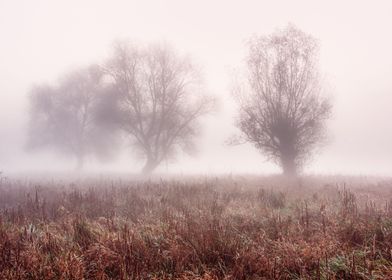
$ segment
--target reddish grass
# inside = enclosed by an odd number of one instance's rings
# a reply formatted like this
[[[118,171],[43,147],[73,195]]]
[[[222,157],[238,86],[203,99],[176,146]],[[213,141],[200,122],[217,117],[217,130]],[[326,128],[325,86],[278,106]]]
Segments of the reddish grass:
[[[121,180],[111,181],[80,180],[73,183],[5,181],[0,186],[0,279],[392,279],[392,181],[375,182],[353,181],[348,184],[327,184],[338,180],[333,178],[316,179],[308,178],[298,182],[286,182],[277,178],[229,178],[220,178],[156,181],[142,182]]]

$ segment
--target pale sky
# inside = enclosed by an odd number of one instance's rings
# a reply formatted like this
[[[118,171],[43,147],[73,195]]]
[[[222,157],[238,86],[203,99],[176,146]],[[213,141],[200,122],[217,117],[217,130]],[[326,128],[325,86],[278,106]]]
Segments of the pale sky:
[[[206,173],[223,172],[244,173],[250,172],[267,173],[279,170],[272,164],[268,163],[260,153],[250,145],[227,147],[223,142],[236,131],[233,118],[235,113],[230,92],[231,72],[235,69],[241,69],[246,52],[245,41],[254,34],[268,34],[291,23],[318,39],[320,46],[320,68],[324,78],[325,88],[334,101],[333,119],[329,123],[330,142],[307,168],[308,173],[373,174],[392,175],[392,60],[392,1],[319,1],[193,0],[176,0],[104,1],[94,0],[40,1],[0,0],[0,170],[43,170],[54,167],[73,169],[73,163],[53,155],[25,154],[24,147],[27,118],[27,92],[32,85],[47,82],[52,83],[68,70],[94,62],[103,62],[109,55],[113,40],[125,38],[142,42],[163,41],[169,43],[182,53],[189,54],[194,62],[201,68],[208,91],[222,99],[221,109],[204,122],[204,131],[199,141],[199,154],[195,157],[182,156],[175,162],[161,168],[173,172],[197,172]],[[142,166],[129,151],[124,151],[116,161],[99,166],[90,161],[90,167],[137,172]]]

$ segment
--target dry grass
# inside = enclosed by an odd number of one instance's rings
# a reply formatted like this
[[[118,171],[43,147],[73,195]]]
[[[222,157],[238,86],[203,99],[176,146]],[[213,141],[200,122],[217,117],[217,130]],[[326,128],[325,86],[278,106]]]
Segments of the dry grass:
[[[335,182],[345,180],[341,178],[308,178],[298,182],[286,182],[278,178],[228,178],[217,178],[139,182],[123,180],[79,180],[74,183],[48,182],[3,181],[0,186],[0,279],[359,279],[392,279],[392,181],[351,180],[346,184]]]

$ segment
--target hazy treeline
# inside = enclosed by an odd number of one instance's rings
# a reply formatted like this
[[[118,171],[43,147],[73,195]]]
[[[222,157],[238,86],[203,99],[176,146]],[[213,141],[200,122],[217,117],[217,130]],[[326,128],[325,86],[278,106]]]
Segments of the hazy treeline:
[[[78,168],[82,168],[86,156],[94,156],[100,159],[113,157],[120,143],[124,142],[130,145],[137,155],[144,159],[143,174],[149,174],[164,161],[174,157],[180,152],[191,152],[195,150],[195,140],[201,130],[201,118],[215,109],[216,98],[207,94],[199,72],[190,59],[177,53],[171,46],[160,44],[141,46],[126,42],[118,42],[114,47],[111,55],[104,63],[91,65],[63,75],[57,83],[40,85],[32,88],[30,94],[30,118],[28,146],[31,151],[40,148],[50,148],[74,157]],[[238,77],[232,91],[239,108],[235,121],[241,133],[230,140],[233,145],[249,141],[265,155],[282,167],[285,175],[295,175],[308,160],[317,146],[324,141],[325,123],[331,113],[330,101],[320,94],[321,86],[318,70],[318,45],[314,39],[291,25],[270,35],[251,38],[247,44],[248,54],[242,75]]]

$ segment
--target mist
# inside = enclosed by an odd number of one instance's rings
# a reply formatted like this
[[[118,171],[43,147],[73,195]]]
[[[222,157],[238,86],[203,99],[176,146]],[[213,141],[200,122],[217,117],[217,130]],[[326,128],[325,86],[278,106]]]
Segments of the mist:
[[[0,0],[0,279],[217,279],[392,279],[392,78],[391,1],[231,0],[67,0]]]
[[[327,123],[329,141],[304,168],[307,174],[348,174],[391,175],[392,157],[392,139],[391,120],[392,84],[388,76],[392,65],[390,29],[392,5],[389,1],[380,1],[375,4],[368,1],[328,1],[277,1],[273,3],[265,1],[172,1],[0,1],[0,32],[1,36],[0,53],[0,140],[0,170],[7,172],[23,172],[70,171],[74,169],[74,159],[51,151],[28,152],[26,148],[27,134],[29,126],[29,92],[33,86],[43,84],[56,84],[65,73],[94,63],[103,64],[111,55],[116,40],[130,40],[139,44],[161,43],[171,45],[180,55],[188,56],[199,70],[207,93],[219,98],[219,106],[213,113],[202,118],[200,122],[201,133],[194,142],[198,151],[191,156],[179,152],[176,158],[162,162],[157,170],[161,173],[184,174],[253,173],[262,174],[279,173],[280,169],[249,143],[235,146],[226,145],[227,139],[239,132],[234,120],[237,109],[231,93],[233,74],[243,67],[246,51],[246,43],[252,36],[270,34],[277,29],[292,24],[316,39],[319,45],[319,63],[323,89],[331,98],[333,106],[332,116]],[[144,164],[129,146],[123,145],[115,157],[101,161],[88,156],[85,163],[85,171],[138,173]]]

